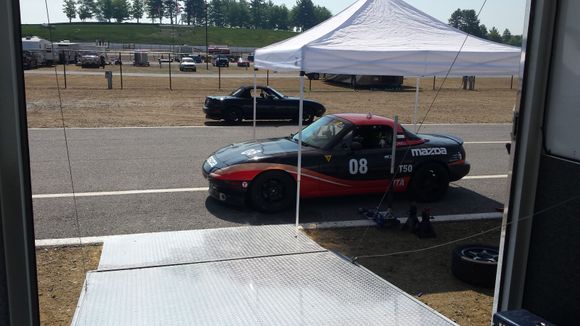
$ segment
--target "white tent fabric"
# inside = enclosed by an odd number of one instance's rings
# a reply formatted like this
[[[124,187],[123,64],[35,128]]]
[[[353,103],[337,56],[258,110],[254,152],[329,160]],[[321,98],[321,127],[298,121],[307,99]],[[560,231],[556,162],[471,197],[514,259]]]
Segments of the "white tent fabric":
[[[359,0],[345,10],[322,23],[294,37],[257,50],[255,54],[255,66],[259,68],[282,71],[298,71],[360,75],[442,76],[446,75],[458,52],[461,51],[450,72],[451,76],[475,75],[482,76],[502,76],[518,74],[521,48],[501,44],[470,36],[459,30],[455,29],[400,0]]]

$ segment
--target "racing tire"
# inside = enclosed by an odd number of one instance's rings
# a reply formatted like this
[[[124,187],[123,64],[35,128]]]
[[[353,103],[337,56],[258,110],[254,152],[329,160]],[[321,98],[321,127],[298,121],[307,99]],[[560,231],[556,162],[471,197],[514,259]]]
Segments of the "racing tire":
[[[449,186],[449,174],[446,168],[439,164],[433,163],[429,163],[422,166],[414,173],[411,183],[410,188],[412,196],[419,202],[433,202],[442,198],[445,194]]]
[[[457,246],[453,251],[452,256],[452,262],[451,269],[454,276],[462,281],[472,285],[488,288],[492,288],[495,283],[497,268],[497,262],[499,255],[499,251],[498,247],[476,244]]]
[[[237,109],[230,109],[225,113],[224,120],[229,124],[238,124],[242,122],[243,118],[241,110]]]
[[[252,185],[250,191],[250,201],[253,207],[258,210],[265,213],[274,213],[282,211],[289,208],[292,203],[294,203],[296,195],[296,188],[294,180],[286,173],[281,171],[269,171],[259,175],[252,181]]]

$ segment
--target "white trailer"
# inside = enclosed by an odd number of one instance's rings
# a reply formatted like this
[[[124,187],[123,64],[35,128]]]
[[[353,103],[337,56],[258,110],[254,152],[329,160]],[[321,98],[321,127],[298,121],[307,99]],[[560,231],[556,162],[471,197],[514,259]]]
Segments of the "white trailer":
[[[40,38],[36,36],[31,36],[22,38],[22,49],[25,51],[29,51],[35,55],[37,59],[39,65],[52,65],[58,58],[58,53],[55,46],[54,53],[51,42],[47,40]]]
[[[64,40],[54,44],[54,49],[58,56],[58,61],[61,63],[76,63],[80,56],[80,44],[76,43],[72,43],[68,40]]]

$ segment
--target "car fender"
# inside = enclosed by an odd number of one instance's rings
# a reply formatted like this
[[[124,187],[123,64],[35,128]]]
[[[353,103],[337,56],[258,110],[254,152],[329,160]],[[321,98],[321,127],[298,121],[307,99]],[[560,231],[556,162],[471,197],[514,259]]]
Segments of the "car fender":
[[[297,167],[293,165],[282,164],[278,163],[241,163],[220,169],[211,173],[209,177],[216,180],[232,182],[248,182],[250,187],[252,181],[259,175],[271,171],[282,171],[290,175],[293,180],[297,181]],[[319,195],[319,190],[317,182],[314,178],[305,177],[309,174],[309,169],[303,169],[303,176],[301,180],[301,197],[309,197]],[[312,174],[316,174],[314,171]]]

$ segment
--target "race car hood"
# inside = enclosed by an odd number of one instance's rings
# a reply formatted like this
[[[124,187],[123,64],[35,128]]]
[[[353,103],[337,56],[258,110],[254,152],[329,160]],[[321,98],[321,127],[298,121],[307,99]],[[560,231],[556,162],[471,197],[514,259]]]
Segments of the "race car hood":
[[[218,168],[248,162],[260,162],[272,157],[281,156],[296,155],[298,148],[298,144],[290,139],[288,138],[273,138],[261,140],[238,143],[229,145],[218,150],[213,155],[217,162]]]
[[[457,136],[452,135],[434,134],[418,134],[418,136],[426,140],[428,144],[434,146],[457,145],[462,145],[464,141],[463,140],[463,139]]]

